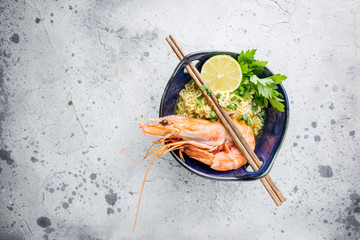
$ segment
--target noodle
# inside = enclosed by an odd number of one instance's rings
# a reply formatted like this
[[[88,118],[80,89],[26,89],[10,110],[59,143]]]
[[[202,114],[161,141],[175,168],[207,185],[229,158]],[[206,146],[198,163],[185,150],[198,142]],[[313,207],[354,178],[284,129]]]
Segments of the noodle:
[[[229,91],[217,91],[214,95],[221,94],[219,101],[220,105],[224,107],[231,117],[238,119],[240,119],[245,113],[250,121],[250,125],[253,130],[255,136],[258,135],[263,126],[263,122],[261,118],[257,115],[262,111],[263,107],[259,105],[257,110],[253,110],[252,107],[256,105],[252,102],[253,94],[251,94],[251,98],[247,99],[239,96]],[[184,89],[179,93],[179,97],[177,102],[176,107],[175,113],[186,117],[190,117],[211,119],[210,112],[214,111],[208,103],[205,98],[202,98],[202,91],[193,83],[187,83]],[[236,108],[230,109],[226,106],[231,105],[237,106]],[[203,105],[199,107],[197,103],[200,99]]]

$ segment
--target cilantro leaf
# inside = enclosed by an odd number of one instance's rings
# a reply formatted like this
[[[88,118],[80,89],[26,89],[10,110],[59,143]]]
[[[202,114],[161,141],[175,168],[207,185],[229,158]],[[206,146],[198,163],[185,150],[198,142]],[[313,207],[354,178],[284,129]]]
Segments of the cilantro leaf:
[[[240,85],[234,92],[235,94],[244,98],[251,99],[256,104],[261,106],[268,107],[269,102],[276,109],[283,112],[284,110],[284,106],[281,102],[283,97],[277,90],[277,85],[283,82],[287,77],[284,75],[278,74],[265,78],[259,78],[258,76],[263,73],[268,61],[254,60],[256,49],[250,49],[252,50],[242,51],[238,56],[238,61],[240,65],[242,71],[243,77]]]
[[[277,91],[270,87],[265,85],[265,86],[261,84],[257,84],[257,87],[256,85],[259,95],[260,95],[266,98],[268,98],[268,99],[277,97]]]
[[[285,80],[286,80],[287,77],[285,75],[277,74],[272,76],[269,78],[273,79],[275,84],[279,84],[283,82]]]
[[[259,75],[264,72],[264,66],[265,68],[268,62],[264,61],[257,60],[253,63],[252,68],[253,68],[253,72],[255,75]]]
[[[272,106],[276,109],[281,112],[284,112],[284,108],[285,106],[280,102],[283,102],[283,100],[279,98],[274,98],[276,99],[269,99],[270,102]]]
[[[248,51],[244,52],[244,54],[243,58],[250,62],[253,61],[254,57],[255,54],[257,49],[252,49],[250,50],[246,50]]]
[[[239,54],[238,59],[239,64],[240,62],[247,63],[253,63],[254,61],[254,56],[256,52],[256,49],[251,49],[253,50],[248,50],[245,52],[243,51]]]
[[[259,83],[263,85],[264,86],[274,83],[274,80],[270,78],[265,78],[261,79],[256,76],[257,75],[253,75],[250,77],[250,81],[255,84],[258,84]]]
[[[266,98],[264,98],[264,107],[266,107],[267,109],[268,105],[268,99]]]
[[[268,62],[266,61],[264,61],[256,60],[253,65],[254,66],[258,67],[262,67],[262,68],[266,67],[266,66]]]
[[[250,66],[247,64],[243,64],[241,65],[240,65],[242,72],[242,74],[246,76],[247,75],[250,73],[252,73],[252,69],[248,67]]]
[[[264,72],[264,69],[261,67],[255,67],[252,71],[255,75],[259,75]]]

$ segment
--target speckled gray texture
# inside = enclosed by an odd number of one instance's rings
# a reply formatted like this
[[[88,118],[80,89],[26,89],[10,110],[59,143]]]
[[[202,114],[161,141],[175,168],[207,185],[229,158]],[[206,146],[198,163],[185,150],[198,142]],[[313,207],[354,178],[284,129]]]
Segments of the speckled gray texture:
[[[68,1],[2,0],[0,4],[0,189],[0,239],[263,239],[360,239],[360,187],[359,162],[360,110],[359,103],[360,81],[360,5],[358,0],[330,1],[165,1],[72,0]],[[148,118],[157,116],[162,91],[178,61],[164,39],[171,32],[187,52],[202,50],[221,50],[238,51],[257,47],[257,59],[269,60],[269,69],[288,75],[288,80],[284,84],[290,99],[291,117],[287,137],[270,174],[288,200],[282,207],[276,207],[260,182],[215,182],[196,176],[179,166],[169,154],[157,160],[151,168],[145,188],[136,233],[131,232],[141,185],[149,160],[137,163],[128,160],[140,160],[153,140],[142,135],[135,119],[138,112]]]

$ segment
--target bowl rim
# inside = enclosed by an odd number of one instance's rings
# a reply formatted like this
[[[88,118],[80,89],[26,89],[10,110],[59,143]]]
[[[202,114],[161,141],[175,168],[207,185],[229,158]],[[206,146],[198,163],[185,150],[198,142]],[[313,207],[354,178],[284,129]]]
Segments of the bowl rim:
[[[209,174],[204,173],[190,167],[186,164],[172,151],[170,152],[177,162],[185,168],[191,172],[204,178],[212,180],[225,181],[247,181],[256,180],[260,178],[264,177],[270,172],[272,168],[276,158],[280,151],[286,136],[288,128],[290,115],[289,102],[288,96],[283,84],[276,85],[281,88],[284,93],[285,113],[285,117],[286,119],[285,124],[285,128],[283,132],[283,136],[278,144],[278,148],[273,156],[269,165],[267,169],[263,173],[255,175],[257,172],[261,172],[262,167],[257,171],[251,172],[252,174],[248,176],[235,177],[233,176],[222,177],[216,176]],[[163,117],[164,105],[166,94],[167,94],[176,74],[185,62],[189,61],[193,57],[197,55],[210,54],[215,54],[219,55],[222,54],[235,55],[239,55],[239,53],[232,52],[226,51],[195,51],[185,56],[178,64],[172,74],[164,89],[161,100],[160,104],[159,113],[159,117]],[[274,74],[269,68],[265,67],[273,76]]]

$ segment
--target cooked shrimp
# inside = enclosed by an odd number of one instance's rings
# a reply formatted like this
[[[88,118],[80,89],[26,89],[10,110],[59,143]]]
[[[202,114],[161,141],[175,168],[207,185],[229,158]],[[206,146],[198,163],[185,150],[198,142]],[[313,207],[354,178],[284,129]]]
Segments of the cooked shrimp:
[[[161,149],[160,154],[179,149],[190,157],[209,165],[212,169],[220,171],[226,171],[239,168],[247,162],[245,158],[236,146],[232,139],[223,126],[218,122],[213,123],[207,120],[172,115],[161,118],[149,119],[159,124],[150,125],[140,121],[140,126],[143,131],[144,135],[148,136],[166,138],[170,143],[160,147]],[[255,139],[251,127],[242,122],[232,119],[252,148],[254,151],[255,143]]]
[[[144,158],[156,151],[151,160],[146,172],[141,191],[133,231],[135,227],[145,180],[150,167],[154,160],[171,151],[179,150],[180,157],[184,162],[183,152],[190,157],[210,166],[210,168],[219,171],[225,171],[237,169],[241,167],[246,163],[246,159],[236,146],[232,139],[221,123],[213,123],[207,120],[184,117],[177,115],[173,115],[160,118],[150,119],[152,121],[157,122],[157,124],[147,124],[143,121],[140,121],[139,125],[145,136],[157,137],[162,138],[152,144],[160,143],[160,146],[154,148],[150,147]],[[255,146],[255,139],[251,127],[242,122],[232,119],[254,151]]]
[[[240,168],[246,163],[246,159],[237,147],[228,133],[226,131],[226,136],[225,141],[222,145],[218,146],[216,150],[212,151],[212,152],[201,149],[196,146],[190,146],[185,148],[184,151],[188,156],[208,165],[213,169],[219,171],[226,171]],[[254,151],[255,145],[255,139],[251,128],[243,122],[238,121],[233,119],[233,120],[238,128]]]

